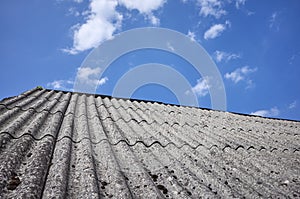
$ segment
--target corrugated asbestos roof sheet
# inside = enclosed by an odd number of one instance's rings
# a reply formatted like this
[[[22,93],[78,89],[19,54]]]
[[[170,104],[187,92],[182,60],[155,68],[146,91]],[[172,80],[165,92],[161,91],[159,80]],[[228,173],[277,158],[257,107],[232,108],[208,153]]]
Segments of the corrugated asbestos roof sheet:
[[[139,101],[120,99],[84,94],[41,89],[34,89],[15,97],[3,99],[0,103],[0,198],[195,198],[300,198],[300,192],[300,134],[300,122],[241,115],[225,112]]]

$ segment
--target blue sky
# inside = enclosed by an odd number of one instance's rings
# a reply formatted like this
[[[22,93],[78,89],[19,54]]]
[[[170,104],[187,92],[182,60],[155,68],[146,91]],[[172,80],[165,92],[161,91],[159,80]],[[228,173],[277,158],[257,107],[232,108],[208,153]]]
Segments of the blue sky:
[[[272,117],[300,120],[300,40],[299,36],[300,28],[300,2],[296,0],[275,0],[271,1],[247,0],[131,0],[58,0],[48,1],[30,0],[26,1],[16,0],[0,1],[0,24],[1,28],[0,37],[0,54],[1,80],[0,98],[17,95],[36,86],[42,86],[46,88],[62,90],[72,90],[77,73],[88,75],[96,71],[80,71],[82,62],[92,49],[117,34],[130,29],[144,27],[160,27],[175,30],[186,35],[197,42],[205,49],[215,62],[222,76],[226,90],[228,111]],[[153,49],[147,49],[129,53],[116,60],[96,83],[98,86],[97,93],[111,95],[114,86],[119,78],[130,69],[145,63],[161,63],[172,67],[185,76],[193,87],[192,91],[197,95],[201,107],[211,108],[210,96],[208,91],[209,81],[195,72],[192,66],[185,60],[171,53]],[[143,85],[133,94],[133,98],[146,99],[171,103],[179,103],[175,95],[169,89],[159,85]]]

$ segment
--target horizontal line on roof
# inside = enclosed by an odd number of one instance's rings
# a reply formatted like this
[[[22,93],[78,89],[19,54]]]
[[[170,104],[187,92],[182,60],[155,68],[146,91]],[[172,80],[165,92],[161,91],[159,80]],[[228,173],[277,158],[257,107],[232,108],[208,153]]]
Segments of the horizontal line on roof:
[[[145,142],[140,140],[136,140],[133,144],[131,144],[127,141],[122,139],[114,143],[107,139],[102,139],[97,142],[93,142],[90,138],[86,137],[83,138],[78,141],[74,141],[71,137],[67,136],[64,136],[55,141],[57,143],[65,139],[69,139],[72,143],[77,144],[81,143],[82,141],[87,140],[92,144],[96,145],[105,142],[109,143],[111,145],[115,146],[121,143],[125,143],[127,146],[132,147],[138,145],[136,144],[141,144],[148,148],[153,147],[151,146],[158,145],[162,147],[162,148],[166,148],[172,145],[173,146],[179,149],[180,149],[186,146],[194,150],[195,150],[200,147],[203,147],[209,150],[210,150],[215,147],[216,148],[223,151],[228,148],[235,150],[242,149],[248,151],[252,149],[258,151],[260,151],[265,150],[270,152],[277,151],[286,152],[284,151],[289,151],[293,153],[300,151],[300,148],[286,149],[288,148],[280,149],[276,148],[271,148],[268,150],[264,147],[260,147],[259,149],[253,146],[249,146],[248,148],[243,147],[245,146],[240,145],[236,147],[233,147],[227,144],[226,145],[226,146],[220,148],[219,146],[215,145],[213,145],[209,147],[204,146],[203,144],[199,144],[195,146],[193,146],[187,143],[181,144],[183,145],[178,146],[173,142],[169,142],[165,145],[156,140],[156,141],[151,142],[150,144],[146,144]],[[15,137],[8,132],[1,132],[0,135],[5,135],[5,134],[9,136],[13,139],[19,139],[23,137],[30,137],[34,140],[36,141],[40,141],[47,137],[55,138],[53,135],[47,134],[43,136],[40,138],[36,138],[32,135],[28,133],[25,133],[18,137]]]

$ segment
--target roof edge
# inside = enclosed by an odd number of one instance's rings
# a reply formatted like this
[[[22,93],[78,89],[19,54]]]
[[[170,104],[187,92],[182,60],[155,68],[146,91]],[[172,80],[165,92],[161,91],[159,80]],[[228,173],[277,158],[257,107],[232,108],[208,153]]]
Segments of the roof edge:
[[[130,98],[114,97],[109,95],[99,94],[95,94],[80,92],[69,91],[63,90],[51,89],[43,88],[39,86],[37,86],[37,87],[30,90],[26,91],[19,95],[26,95],[35,91],[40,90],[52,91],[59,92],[75,94],[91,96],[106,98],[106,97],[110,99],[115,99],[120,100],[118,99],[126,100],[149,103],[148,102],[152,103],[156,103],[166,105],[181,107],[195,108],[204,110],[213,111],[217,111],[219,112],[230,113],[245,116],[261,118],[277,120],[285,121],[300,122],[300,120],[287,119],[281,118],[269,117],[265,117],[256,115],[252,115],[243,113],[227,111],[218,110],[214,109],[201,107],[185,105],[180,105],[171,103],[167,103],[158,101],[149,100]],[[13,96],[11,97],[3,98],[1,101],[5,99],[8,99],[17,96]]]

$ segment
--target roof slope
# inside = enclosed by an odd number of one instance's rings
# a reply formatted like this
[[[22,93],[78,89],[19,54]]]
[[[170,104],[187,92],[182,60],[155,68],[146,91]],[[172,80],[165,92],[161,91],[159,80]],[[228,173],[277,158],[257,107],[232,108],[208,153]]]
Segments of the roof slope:
[[[15,97],[5,99],[0,102],[0,198],[128,198],[247,198],[288,197],[293,198],[300,197],[300,122],[241,115],[225,112],[139,101],[120,99],[84,94],[41,89],[33,89]]]

